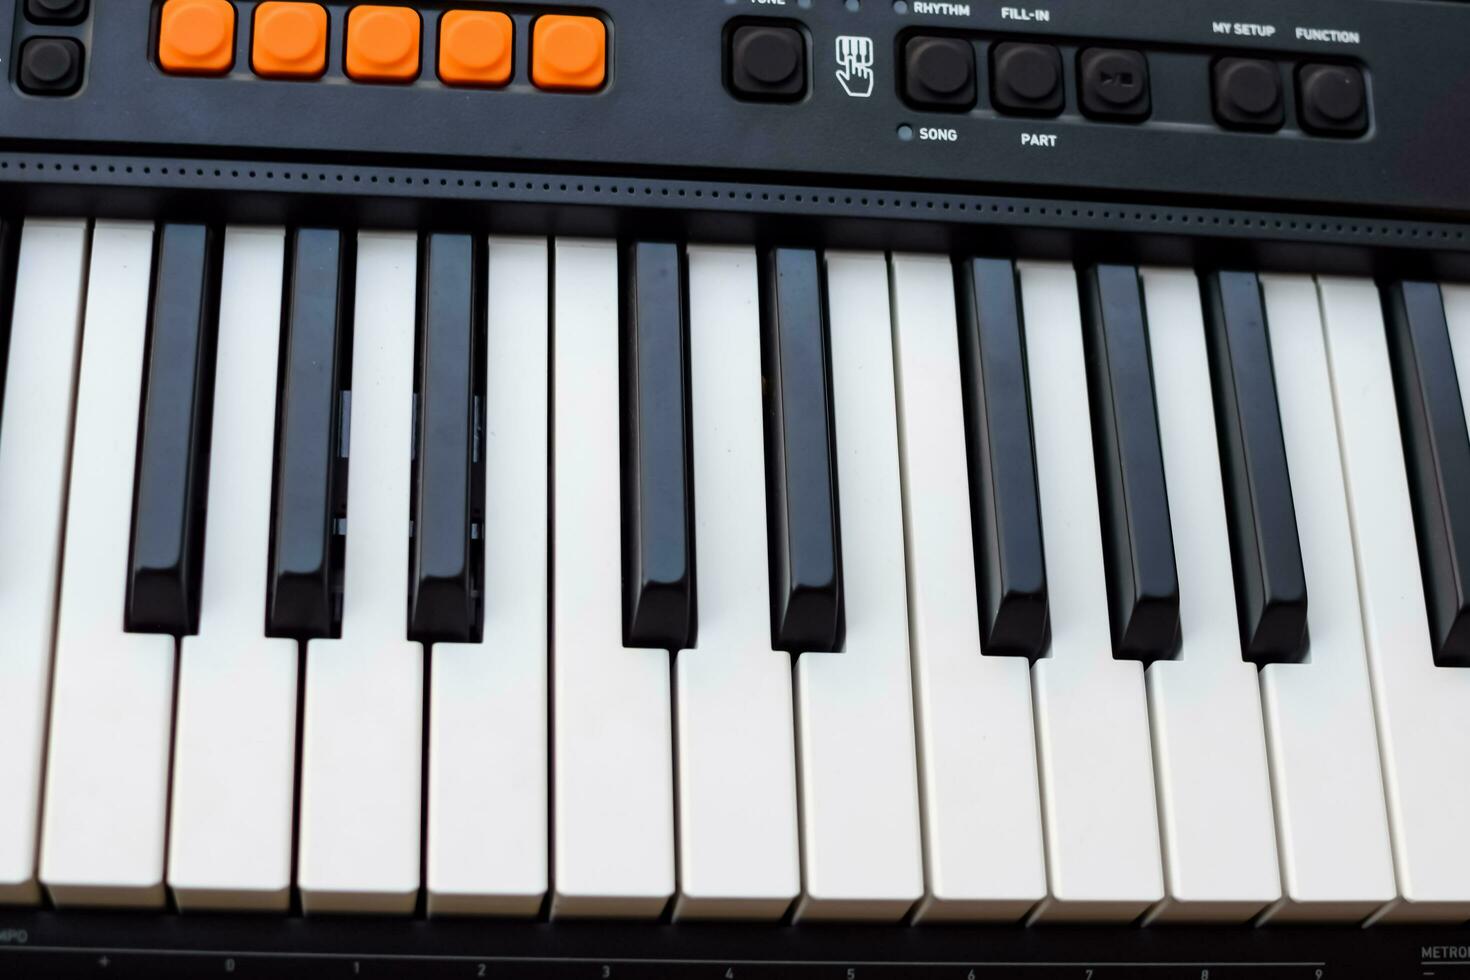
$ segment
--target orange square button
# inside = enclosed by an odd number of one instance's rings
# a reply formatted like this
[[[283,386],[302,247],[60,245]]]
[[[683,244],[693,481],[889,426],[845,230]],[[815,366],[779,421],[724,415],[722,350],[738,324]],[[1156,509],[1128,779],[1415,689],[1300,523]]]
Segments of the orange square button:
[[[606,76],[606,27],[600,19],[588,16],[564,15],[544,15],[535,20],[533,32],[532,57],[532,80],[538,88],[556,91],[592,91],[602,87]]]
[[[266,0],[255,9],[252,54],[252,67],[257,75],[270,78],[317,78],[325,72],[327,57],[328,14],[324,7],[314,3],[285,0]]]
[[[511,78],[514,49],[514,29],[510,18],[504,13],[483,11],[453,10],[444,14],[440,22],[439,59],[439,76],[447,85],[504,86]]]
[[[348,15],[346,53],[346,72],[353,80],[375,82],[404,82],[414,80],[419,74],[421,25],[418,13],[413,8],[381,5],[362,5],[353,8]]]
[[[229,0],[165,0],[160,17],[158,56],[160,66],[169,73],[195,75],[224,75],[232,67],[234,59],[235,10]]]

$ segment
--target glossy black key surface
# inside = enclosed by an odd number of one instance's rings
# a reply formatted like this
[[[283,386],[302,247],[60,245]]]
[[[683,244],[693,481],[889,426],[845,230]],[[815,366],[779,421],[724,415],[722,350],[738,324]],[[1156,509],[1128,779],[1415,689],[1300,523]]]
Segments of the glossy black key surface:
[[[135,485],[126,623],[130,631],[184,635],[197,631],[201,582],[208,443],[220,277],[220,255],[215,233],[202,225],[164,225],[158,234]]]
[[[467,235],[434,234],[425,238],[421,263],[420,312],[421,348],[418,367],[414,479],[414,505],[409,607],[409,636],[420,641],[469,641],[476,627],[476,579],[472,539],[475,430],[474,374],[479,278],[474,238]]]
[[[347,361],[347,326],[351,318],[352,254],[345,236],[333,230],[301,229],[293,235],[278,421],[267,630],[271,636],[328,637],[336,631],[335,567],[340,559],[334,528],[345,493],[342,436],[342,370]]]
[[[623,512],[623,572],[625,643],[631,647],[679,650],[694,645],[695,601],[686,274],[680,248],[673,244],[637,243],[624,251],[622,277]]]
[[[1435,661],[1440,666],[1470,667],[1470,440],[1440,287],[1434,283],[1406,282],[1391,284],[1384,292],[1389,352],[1393,372]]]
[[[1179,627],[1179,588],[1150,356],[1148,327],[1137,268],[1131,266],[1099,265],[1086,270],[1080,278],[1087,370],[1109,605],[1115,656],[1149,661],[1172,657],[1176,649]]]
[[[8,362],[19,255],[21,222],[0,219],[0,421],[4,420],[4,393],[8,378]]]
[[[774,649],[792,652],[839,650],[842,633],[841,568],[825,284],[817,254],[811,250],[773,249],[763,254],[761,266],[762,350],[766,420],[766,467]]]
[[[1243,652],[1246,659],[1259,664],[1298,661],[1304,656],[1307,640],[1307,592],[1274,376],[1265,310],[1258,278],[1254,273],[1218,272],[1202,278],[1202,293]]]
[[[1045,641],[1049,613],[1022,319],[1014,267],[1009,261],[974,259],[962,262],[957,271],[961,371],[972,521],[983,651],[990,655],[1039,656]]]

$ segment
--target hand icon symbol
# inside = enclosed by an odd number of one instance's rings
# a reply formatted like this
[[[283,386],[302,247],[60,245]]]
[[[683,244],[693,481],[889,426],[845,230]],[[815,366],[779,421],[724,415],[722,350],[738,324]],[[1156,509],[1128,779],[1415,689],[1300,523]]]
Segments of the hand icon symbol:
[[[870,37],[854,36],[839,36],[836,41],[836,55],[838,67],[836,77],[847,95],[856,98],[867,98],[872,95],[875,79],[873,68],[875,58],[873,41]]]

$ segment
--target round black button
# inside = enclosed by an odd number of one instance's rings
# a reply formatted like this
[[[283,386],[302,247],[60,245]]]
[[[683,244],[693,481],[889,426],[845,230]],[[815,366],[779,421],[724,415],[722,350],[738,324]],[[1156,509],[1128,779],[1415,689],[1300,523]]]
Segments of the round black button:
[[[1014,95],[1028,102],[1037,102],[1045,100],[1056,93],[1061,84],[1060,67],[1051,51],[1041,46],[1026,44],[1003,44],[998,47],[996,57],[997,77],[1001,85]]]
[[[959,37],[912,37],[905,43],[903,92],[908,102],[918,107],[962,111],[973,108],[977,95],[975,52],[971,42]]]
[[[1220,76],[1220,85],[1225,100],[1235,109],[1244,114],[1256,116],[1271,112],[1279,106],[1282,94],[1279,73],[1271,63],[1255,60],[1237,59],[1223,67]]]
[[[1314,71],[1303,73],[1303,96],[1315,110],[1330,119],[1339,122],[1351,120],[1364,110],[1364,89],[1361,75],[1353,70],[1330,66],[1323,66]]]
[[[997,44],[992,50],[992,99],[996,108],[1004,112],[1036,115],[1055,116],[1062,111],[1064,99],[1062,63],[1058,49],[1051,45],[1014,42]]]
[[[749,31],[737,43],[735,56],[752,78],[768,85],[777,85],[791,77],[799,65],[799,53],[783,34],[770,31]]]
[[[803,36],[797,28],[772,25],[746,25],[735,30],[730,38],[729,67],[731,88],[737,95],[768,100],[789,100],[800,96],[806,87],[805,44]]]
[[[1368,99],[1363,74],[1355,67],[1342,65],[1308,64],[1299,69],[1300,118],[1303,128],[1312,133],[1331,136],[1356,136],[1366,131],[1368,123]]]
[[[960,91],[972,83],[974,71],[973,51],[968,43],[951,39],[921,38],[910,43],[909,69],[918,85],[936,95],[949,96]]]
[[[1284,91],[1280,70],[1275,62],[1263,59],[1225,58],[1215,64],[1213,74],[1215,116],[1227,128],[1273,131],[1281,127],[1285,120]]]
[[[42,38],[29,39],[22,48],[20,58],[19,81],[23,89],[34,94],[59,95],[68,94],[77,88],[81,80],[82,48],[77,41],[67,38]]]

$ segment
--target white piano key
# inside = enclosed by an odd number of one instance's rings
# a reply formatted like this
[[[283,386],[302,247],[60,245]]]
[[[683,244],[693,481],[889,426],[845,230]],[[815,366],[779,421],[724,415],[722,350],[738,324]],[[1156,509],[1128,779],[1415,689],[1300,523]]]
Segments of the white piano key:
[[[706,247],[689,249],[690,358],[699,616],[698,648],[679,652],[675,664],[679,870],[676,918],[781,918],[800,890],[791,663],[789,654],[771,649],[766,528],[759,308],[756,256],[752,249]]]
[[[24,222],[20,243],[0,430],[0,621],[5,626],[0,658],[0,786],[7,788],[0,796],[0,904],[34,903],[41,897],[35,874],[47,713],[71,430],[89,231],[85,220],[31,220]]]
[[[1331,365],[1344,474],[1346,479],[1374,705],[1383,764],[1398,894],[1375,918],[1385,922],[1461,922],[1470,917],[1470,778],[1470,670],[1434,665],[1402,443],[1378,289],[1372,281],[1324,278],[1318,284]],[[1462,346],[1467,328],[1462,298],[1454,295],[1445,312],[1453,319],[1452,343]]]
[[[1461,381],[1461,392],[1466,411],[1470,415],[1470,286],[1445,284],[1440,287],[1445,310],[1450,339],[1458,377]]]
[[[264,637],[276,400],[268,395],[276,386],[285,253],[282,228],[239,228],[226,231],[221,290],[207,511],[216,518],[207,523],[199,633],[182,639],[179,667],[167,881],[181,909],[245,909],[284,911],[289,905],[292,871],[298,655],[295,641]]]
[[[1032,670],[1049,892],[1033,916],[1033,921],[1131,920],[1164,897],[1147,703],[1141,663],[1114,659],[1112,654],[1076,274],[1070,266],[1050,263],[1022,263],[1020,273],[1048,587],[1051,639],[1048,653]]]
[[[304,705],[298,882],[305,912],[411,913],[419,891],[423,688],[423,646],[406,639],[406,584],[408,567],[417,242],[412,234],[363,232],[358,240],[353,348],[347,539],[341,639],[308,643]]]
[[[552,916],[657,917],[668,903],[675,889],[670,660],[668,652],[622,647],[620,461],[618,246],[611,242],[563,240],[556,242],[554,273],[554,438],[553,879]]]
[[[916,921],[1017,920],[1046,895],[1046,886],[1029,665],[1025,658],[981,655],[953,269],[947,257],[894,255],[891,260],[895,358],[907,552],[908,585],[927,892],[915,915]]]
[[[796,913],[797,920],[832,919],[898,921],[924,894],[908,634],[901,485],[899,471],[887,262],[882,254],[829,253],[826,265],[846,628],[845,649],[840,653],[804,653],[796,665],[796,689],[803,889]]]
[[[1275,375],[1308,591],[1309,658],[1301,664],[1270,664],[1261,671],[1261,688],[1272,777],[1283,888],[1283,899],[1267,913],[1270,921],[1360,920],[1394,894],[1394,881],[1352,549],[1352,537],[1332,405],[1332,394],[1315,285],[1307,276],[1262,276]]]
[[[1181,645],[1177,660],[1155,662],[1146,671],[1165,872],[1165,900],[1150,913],[1151,921],[1246,921],[1282,895],[1257,668],[1242,659],[1199,281],[1189,270],[1142,270],[1152,367],[1180,591]]]
[[[165,901],[164,862],[176,644],[170,636],[125,633],[123,628],[137,436],[155,229],[147,223],[98,222],[93,233],[73,444],[53,683],[40,870],[42,881],[57,906],[161,907]]]
[[[429,914],[535,915],[541,908],[548,888],[548,546],[548,377],[549,371],[548,246],[544,239],[506,239],[489,241],[488,322],[486,347],[487,397],[484,447],[487,482],[485,521],[485,611],[482,643],[435,644],[431,655],[426,869]]]

